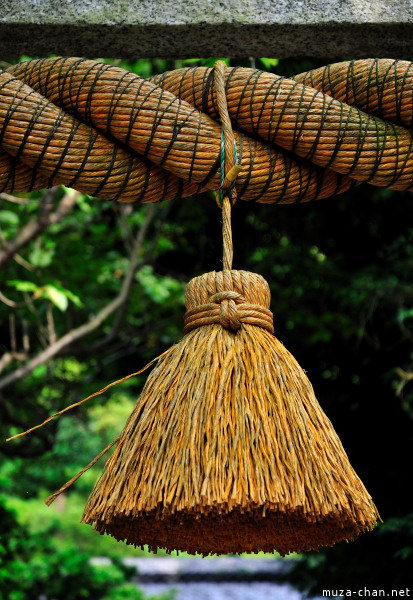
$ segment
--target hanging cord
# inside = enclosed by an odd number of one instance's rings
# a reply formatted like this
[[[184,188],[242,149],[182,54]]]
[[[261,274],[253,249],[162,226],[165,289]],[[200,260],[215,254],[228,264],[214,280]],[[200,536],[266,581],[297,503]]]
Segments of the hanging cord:
[[[225,69],[226,65],[224,61],[217,61],[214,66],[214,88],[217,100],[219,116],[221,121],[221,172],[220,187],[217,193],[216,199],[218,204],[222,209],[223,227],[223,270],[232,270],[233,254],[231,218],[231,206],[235,204],[237,196],[235,186],[236,179],[241,169],[241,165],[237,163],[238,156],[236,144],[228,111],[225,86]]]

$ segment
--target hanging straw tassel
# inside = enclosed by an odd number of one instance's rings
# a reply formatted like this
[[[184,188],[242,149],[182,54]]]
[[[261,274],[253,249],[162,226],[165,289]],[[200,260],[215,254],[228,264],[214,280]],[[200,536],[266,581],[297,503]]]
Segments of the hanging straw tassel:
[[[259,274],[232,270],[231,202],[236,200],[234,184],[239,170],[225,96],[224,62],[215,64],[215,83],[222,126],[221,186],[216,199],[222,208],[224,251],[222,272],[211,272],[191,280],[186,289],[185,337],[163,356],[151,373],[117,446],[88,500],[82,519],[98,531],[135,545],[206,554],[277,551],[283,555],[355,538],[361,532],[371,530],[379,517],[371,498],[351,466],[339,439],[316,399],[310,382],[294,358],[274,336],[269,286]]]
[[[371,530],[379,515],[368,493],[352,468],[339,439],[316,399],[310,382],[293,357],[274,336],[268,284],[262,277],[253,273],[232,270],[208,273],[191,281],[186,290],[185,336],[157,365],[150,375],[116,449],[88,500],[82,520],[98,530],[135,545],[205,554],[214,553],[277,551],[283,555],[355,538],[361,532]]]

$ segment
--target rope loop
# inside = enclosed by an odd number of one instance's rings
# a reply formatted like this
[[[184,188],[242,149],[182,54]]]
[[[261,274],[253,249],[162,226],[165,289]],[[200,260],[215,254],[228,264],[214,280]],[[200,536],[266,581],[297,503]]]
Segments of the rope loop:
[[[224,61],[217,61],[214,66],[214,87],[217,100],[219,115],[221,122],[221,143],[220,150],[221,158],[220,187],[216,195],[216,199],[218,204],[222,210],[223,220],[223,266],[224,270],[232,270],[233,253],[231,221],[231,206],[235,204],[236,198],[235,180],[242,167],[237,163],[238,158],[236,144],[229,115],[228,110],[225,88],[225,69],[226,65]]]
[[[217,100],[219,117],[221,121],[221,146],[220,150],[221,156],[220,186],[217,192],[217,203],[222,209],[225,196],[228,196],[233,206],[235,204],[236,198],[235,181],[242,167],[238,163],[238,157],[237,148],[231,122],[228,111],[227,101],[225,87],[225,62],[218,60],[214,66],[214,88]]]
[[[233,301],[237,304],[244,303],[246,302],[245,298],[240,294],[234,291],[227,290],[229,291],[225,291],[219,292],[213,295],[209,298],[209,302],[219,304],[224,301],[229,300]]]

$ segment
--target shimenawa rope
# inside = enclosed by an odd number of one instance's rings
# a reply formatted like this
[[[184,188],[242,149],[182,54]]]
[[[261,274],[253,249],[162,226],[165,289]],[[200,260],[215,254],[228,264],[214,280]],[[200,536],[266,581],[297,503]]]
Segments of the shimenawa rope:
[[[84,59],[58,58],[25,61],[0,74],[0,191],[21,192],[62,183],[94,196],[121,201],[155,201],[193,195],[204,189],[217,190],[220,186],[221,127],[215,120],[219,112],[214,88],[215,70],[199,67],[164,73],[148,81],[117,67]],[[238,160],[242,167],[237,186],[239,199],[270,203],[304,202],[340,193],[363,181],[402,190],[411,189],[413,176],[412,134],[409,128],[412,122],[413,70],[410,62],[378,59],[336,64],[289,79],[251,69],[225,68],[223,73]]]

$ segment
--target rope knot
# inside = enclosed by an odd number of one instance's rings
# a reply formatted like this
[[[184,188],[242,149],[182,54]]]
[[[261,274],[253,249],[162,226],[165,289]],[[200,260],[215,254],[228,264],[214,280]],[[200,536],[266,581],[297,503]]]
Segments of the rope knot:
[[[226,271],[218,273],[210,273],[193,279],[187,286],[186,297],[187,310],[184,320],[184,334],[201,326],[218,324],[228,330],[238,331],[242,325],[252,325],[267,329],[270,333],[274,333],[273,322],[273,316],[269,308],[269,293],[268,286],[262,278],[252,273],[235,271]],[[227,289],[233,286],[237,287],[239,291]],[[222,289],[216,292],[217,287]]]
[[[238,313],[237,304],[245,303],[246,301],[242,295],[234,291],[227,291],[218,292],[208,299],[211,303],[220,305],[219,316],[219,321],[222,326],[227,329],[238,330],[241,326],[241,319]]]

